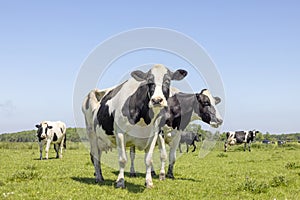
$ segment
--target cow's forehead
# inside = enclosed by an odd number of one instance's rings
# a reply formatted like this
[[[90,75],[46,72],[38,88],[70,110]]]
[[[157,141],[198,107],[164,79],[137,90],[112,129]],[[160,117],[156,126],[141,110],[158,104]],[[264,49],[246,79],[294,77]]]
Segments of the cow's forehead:
[[[211,94],[209,90],[206,89],[202,91],[202,94],[208,97],[209,98],[211,103],[215,104],[215,100]]]
[[[41,122],[40,126],[41,124],[41,128],[42,126],[43,128],[48,126],[47,122]]]
[[[164,65],[160,64],[157,64],[153,66],[150,72],[152,72],[150,73],[154,76],[155,80],[160,81],[162,82],[165,75],[169,73],[169,71]]]

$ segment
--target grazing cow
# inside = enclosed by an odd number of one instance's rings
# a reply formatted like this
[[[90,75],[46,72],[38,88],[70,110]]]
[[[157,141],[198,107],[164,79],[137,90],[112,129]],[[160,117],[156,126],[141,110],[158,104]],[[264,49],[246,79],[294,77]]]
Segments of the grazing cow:
[[[193,153],[196,149],[196,147],[195,142],[199,142],[200,140],[199,135],[197,133],[191,132],[183,132],[181,135],[180,141],[179,144],[179,149],[180,153],[182,153],[181,146],[181,144],[185,143],[186,145],[186,149],[187,154],[189,150],[189,146],[192,145],[194,147],[192,151]]]
[[[221,125],[223,121],[216,107],[216,105],[222,100],[218,97],[213,97],[208,89],[204,89],[199,93],[193,94],[181,93],[177,93],[172,96],[168,99],[168,107],[161,112],[161,115],[163,115],[163,119],[161,122],[160,127],[163,127],[165,125],[175,130],[171,137],[167,137],[163,138],[162,134],[158,134],[158,145],[160,149],[161,157],[161,171],[159,176],[160,180],[165,180],[165,173],[164,169],[166,158],[167,158],[165,144],[166,143],[170,145],[169,160],[169,165],[167,175],[168,178],[174,179],[173,170],[174,165],[176,160],[176,149],[178,148],[181,137],[185,129],[191,121],[197,120],[201,120],[215,128]],[[131,155],[131,160],[135,157]],[[131,169],[131,174],[135,171]],[[131,162],[133,166],[133,159]]]
[[[226,140],[224,146],[224,150],[226,153],[228,145],[228,144],[231,145],[240,144],[244,143],[244,151],[246,151],[246,145],[248,144],[249,151],[251,151],[250,147],[251,143],[252,142],[253,142],[255,137],[258,132],[259,131],[252,130],[254,131],[238,131],[232,132],[234,131],[228,132],[226,134]]]
[[[102,151],[108,150],[116,145],[118,150],[120,171],[116,183],[116,188],[125,188],[124,173],[125,165],[127,161],[125,147],[134,145],[140,150],[146,150],[145,162],[146,166],[146,187],[151,188],[153,185],[151,174],[152,156],[154,148],[158,136],[160,120],[163,117],[158,114],[167,106],[167,100],[169,96],[170,80],[182,80],[188,73],[184,70],[179,70],[172,72],[162,65],[155,65],[146,73],[138,70],[131,73],[131,78],[119,85],[111,89],[103,90],[104,94],[93,112],[93,122],[94,126],[92,131],[90,132],[91,152],[95,170],[96,182],[103,182],[104,180],[101,169],[100,160]]]
[[[48,154],[50,146],[53,142],[56,153],[56,158],[60,157],[61,158],[62,158],[62,154],[63,148],[66,148],[66,124],[60,121],[53,122],[49,121],[44,121],[39,124],[36,125],[36,128],[38,128],[37,133],[38,140],[40,151],[40,158],[42,161],[42,157],[43,145],[46,144],[45,153],[46,151],[46,159],[48,159]],[[58,153],[59,149],[60,147],[60,154]]]

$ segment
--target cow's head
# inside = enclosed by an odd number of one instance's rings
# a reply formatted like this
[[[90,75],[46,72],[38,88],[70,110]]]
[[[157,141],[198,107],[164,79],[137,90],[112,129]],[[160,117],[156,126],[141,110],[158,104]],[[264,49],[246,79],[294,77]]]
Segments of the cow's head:
[[[48,125],[46,122],[42,122],[42,123],[36,125],[35,127],[38,128],[37,132],[37,136],[39,140],[40,141],[46,138],[47,136],[48,130],[53,128],[53,127]]]
[[[217,128],[219,126],[223,123],[222,117],[221,117],[217,108],[216,107],[217,104],[221,102],[221,99],[218,97],[213,97],[209,91],[210,90],[204,89],[200,92],[201,93],[196,94],[197,100],[199,104],[198,110],[196,111],[197,113],[205,123],[209,124],[213,127]]]
[[[172,72],[167,68],[164,65],[158,64],[152,67],[149,71],[145,73],[139,70],[133,71],[131,74],[132,77],[139,82],[144,81],[147,86],[147,91],[149,99],[149,105],[147,105],[151,108],[156,107],[166,107],[167,105],[167,99],[169,98],[170,92],[170,86],[171,80],[181,80],[187,75],[187,71],[180,69],[174,72]]]
[[[249,134],[252,139],[254,139],[255,138],[257,133],[259,133],[259,131],[253,130],[248,132],[250,133]]]

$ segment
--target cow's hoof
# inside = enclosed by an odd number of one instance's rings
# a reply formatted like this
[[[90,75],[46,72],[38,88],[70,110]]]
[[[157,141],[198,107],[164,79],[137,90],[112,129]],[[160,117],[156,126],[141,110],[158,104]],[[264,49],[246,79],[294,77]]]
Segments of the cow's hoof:
[[[175,179],[174,175],[172,174],[167,174],[166,177],[170,179]]]
[[[155,171],[151,171],[151,176],[156,176],[156,175]]]
[[[152,181],[146,181],[145,183],[145,187],[149,189],[153,188],[154,186]]]
[[[134,172],[130,172],[130,177],[137,177],[136,173]]]
[[[95,183],[104,183],[104,178],[96,178]]]
[[[116,188],[120,188],[124,189],[125,187],[125,181],[122,177],[121,179],[117,181],[115,186]]]
[[[165,180],[166,177],[164,173],[160,173],[159,178],[159,180],[162,180],[160,181]]]

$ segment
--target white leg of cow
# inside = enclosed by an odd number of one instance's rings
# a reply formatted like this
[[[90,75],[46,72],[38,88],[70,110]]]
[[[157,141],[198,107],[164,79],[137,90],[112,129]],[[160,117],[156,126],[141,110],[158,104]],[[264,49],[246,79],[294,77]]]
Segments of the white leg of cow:
[[[174,178],[173,170],[176,159],[176,149],[178,148],[181,136],[181,131],[176,131],[176,133],[171,143],[170,148],[169,161],[169,165],[167,175],[168,179],[169,178],[175,179]]]
[[[40,160],[42,160],[42,156],[43,146],[43,142],[41,142],[43,141],[39,142],[40,156]]]
[[[119,188],[125,188],[125,181],[124,176],[125,166],[127,161],[125,145],[124,134],[122,133],[117,133],[116,141],[117,143],[119,158],[119,174],[116,183],[116,187]]]
[[[45,151],[46,153],[46,159],[48,159],[48,153],[50,148],[51,140],[47,140]]]
[[[158,136],[159,140],[158,138],[158,143],[160,151],[161,168],[160,170],[159,179],[161,180],[165,180],[165,163],[167,159],[167,155],[165,143],[164,139],[160,133]],[[154,169],[151,170],[154,171]],[[153,173],[152,174],[153,176]]]
[[[131,163],[130,170],[130,177],[136,177],[136,174],[134,166],[135,154],[135,147],[133,146],[131,147],[130,148],[130,159]]]
[[[146,174],[146,178],[145,185],[147,188],[151,188],[153,187],[153,183],[152,179],[151,170],[153,163],[152,157],[157,140],[158,134],[158,132],[156,132],[153,137],[153,139],[148,150],[145,155]]]
[[[60,144],[60,153],[59,158],[62,158],[63,157],[63,153],[64,141],[65,137],[64,135]]]

